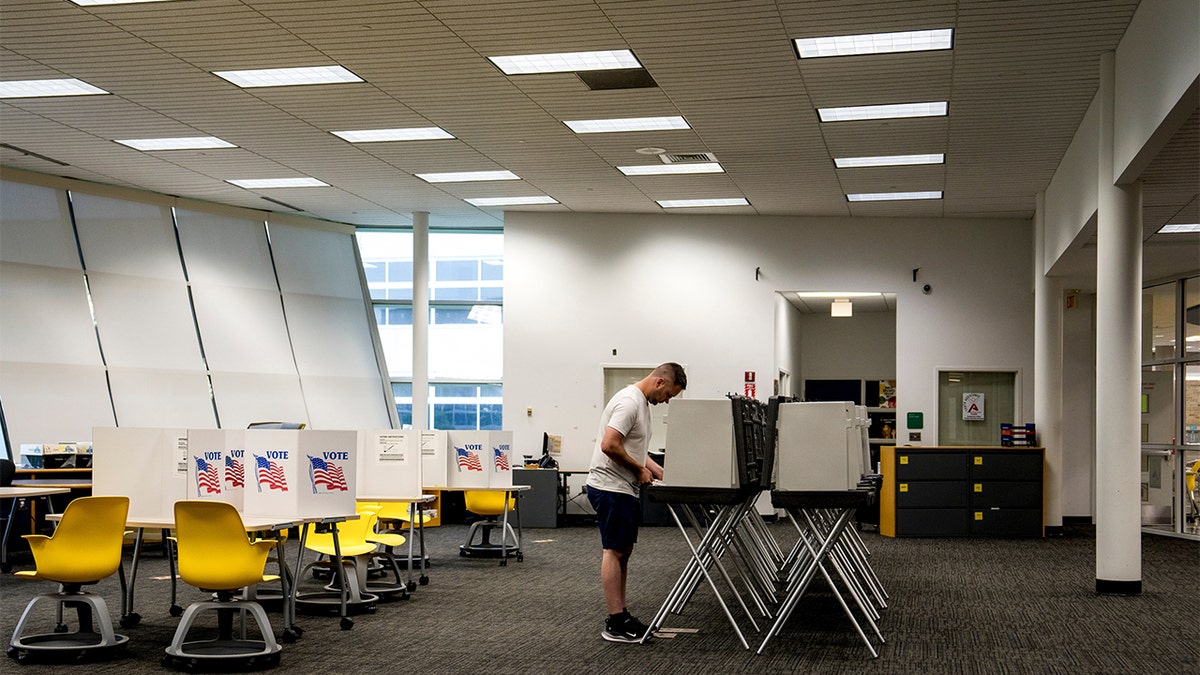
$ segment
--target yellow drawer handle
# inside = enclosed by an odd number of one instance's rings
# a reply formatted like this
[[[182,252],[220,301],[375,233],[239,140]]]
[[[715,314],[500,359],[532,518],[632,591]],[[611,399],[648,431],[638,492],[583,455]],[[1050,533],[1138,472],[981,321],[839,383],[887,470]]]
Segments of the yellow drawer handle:
[[[908,484],[904,483],[900,483],[902,484],[899,484],[899,492],[905,492],[905,494],[908,490]]]
[[[974,492],[978,493],[982,493],[983,491],[983,485],[979,483],[975,483],[977,484],[974,484]]]
[[[983,465],[983,459],[985,459],[981,456],[978,456],[974,457],[974,464],[977,465]]]
[[[978,521],[982,521],[983,519],[983,512],[979,511],[978,511],[974,513],[974,520]]]
[[[909,464],[908,463],[908,456],[904,455],[903,455],[899,457],[900,464],[905,465]]]

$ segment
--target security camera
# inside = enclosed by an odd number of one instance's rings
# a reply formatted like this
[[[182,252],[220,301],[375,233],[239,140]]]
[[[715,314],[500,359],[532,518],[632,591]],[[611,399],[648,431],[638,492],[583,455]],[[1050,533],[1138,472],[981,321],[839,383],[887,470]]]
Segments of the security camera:
[[[932,287],[930,284],[926,284],[922,286],[922,292],[927,295],[931,293],[932,291]]]

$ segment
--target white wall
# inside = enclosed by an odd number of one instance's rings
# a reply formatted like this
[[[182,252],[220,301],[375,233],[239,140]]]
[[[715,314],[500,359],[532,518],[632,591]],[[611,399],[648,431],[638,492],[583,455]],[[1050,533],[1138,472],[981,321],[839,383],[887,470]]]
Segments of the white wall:
[[[1062,516],[1067,517],[1089,517],[1094,515],[1094,494],[1093,483],[1095,452],[1095,294],[1079,294],[1074,308],[1064,310],[1063,316],[1062,421]]]
[[[800,324],[802,314],[780,294],[776,294],[775,299],[776,314],[775,321],[775,361],[777,370],[787,371],[791,378],[791,391],[780,391],[784,394],[793,395],[800,393],[801,382],[803,337]],[[767,394],[775,393],[768,390]]]
[[[593,446],[602,407],[602,364],[681,362],[689,371],[689,397],[710,398],[741,390],[743,372],[775,373],[776,290],[832,288],[896,293],[896,375],[901,392],[899,421],[907,410],[925,412],[925,444],[936,444],[938,368],[965,368],[1032,371],[1031,222],[1020,220],[796,218],[725,216],[581,214],[509,212],[505,223],[506,281],[504,427],[513,430],[516,448],[536,448],[543,430],[564,435],[563,468],[585,468]],[[1032,402],[1032,376],[1023,377],[1022,400]],[[770,395],[768,379],[759,385],[759,398]],[[919,283],[912,282],[912,269],[921,267]],[[924,282],[934,287],[930,295],[920,293]],[[1020,417],[1033,414],[1029,404]]]
[[[798,375],[801,379],[894,379],[896,365],[896,312],[856,312],[851,318],[834,318],[827,314],[803,314],[800,318],[801,356],[804,365]]]

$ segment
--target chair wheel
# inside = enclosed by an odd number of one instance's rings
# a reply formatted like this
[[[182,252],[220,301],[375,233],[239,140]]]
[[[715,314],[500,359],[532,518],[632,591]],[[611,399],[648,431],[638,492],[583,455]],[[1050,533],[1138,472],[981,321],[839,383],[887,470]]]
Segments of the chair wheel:
[[[120,618],[119,623],[122,627],[127,628],[137,626],[140,622],[141,616],[137,613],[130,613]]]
[[[183,608],[178,605],[172,605],[169,610],[170,615],[173,617],[178,617],[182,616],[183,612]]]
[[[354,621],[346,617],[342,617],[340,622],[340,626],[342,630],[349,630],[354,626]]]
[[[518,553],[517,557],[517,561],[519,562],[523,562],[523,553]]]
[[[67,625],[63,624],[58,624],[54,627],[53,632],[59,634],[67,633],[69,629]]]
[[[281,638],[284,643],[291,644],[296,642],[299,638],[297,631],[292,628],[285,628],[282,633]]]
[[[406,589],[410,592],[416,590],[417,583],[409,581],[406,585]]]
[[[19,654],[19,650],[15,647],[10,645],[10,646],[6,648],[6,655],[10,658],[16,659]]]
[[[423,586],[428,584],[430,579],[426,576],[421,576],[419,579],[419,584]]]
[[[465,551],[461,550],[458,552],[460,553],[460,557],[467,557],[467,553]]]
[[[500,560],[499,566],[507,566],[507,559],[505,558]]]

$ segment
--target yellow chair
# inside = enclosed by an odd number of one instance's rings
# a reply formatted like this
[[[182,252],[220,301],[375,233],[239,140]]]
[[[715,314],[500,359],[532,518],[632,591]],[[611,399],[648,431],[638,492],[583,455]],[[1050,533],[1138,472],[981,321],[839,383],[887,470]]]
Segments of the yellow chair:
[[[406,538],[394,529],[381,530],[385,516],[389,519],[395,519],[395,511],[392,502],[356,502],[356,511],[361,515],[368,512],[375,514],[375,522],[365,536],[366,541],[376,544],[375,555],[369,558],[368,579],[372,576],[386,575],[388,571],[384,564],[395,574],[395,584],[369,584],[368,591],[386,597],[396,596],[397,587],[403,583],[400,577],[398,564],[394,556],[394,549],[405,544]],[[406,586],[404,590],[412,590],[411,586]],[[383,563],[377,562],[376,558],[381,558]],[[406,597],[406,592],[402,597]]]
[[[1200,473],[1200,459],[1190,464],[1190,467],[1185,467],[1185,490],[1190,506],[1190,513],[1184,520],[1188,522],[1200,522],[1200,490],[1198,490],[1198,473]]]
[[[485,557],[500,557],[500,566],[506,566],[508,557],[515,555],[520,563],[523,559],[520,536],[506,520],[501,520],[506,514],[515,512],[519,531],[520,527],[520,516],[515,495],[506,498],[507,492],[496,490],[468,490],[463,493],[466,511],[484,517],[471,525],[465,545],[460,546],[460,556]],[[501,539],[499,543],[490,542],[491,529],[501,527]],[[480,533],[480,541],[475,544],[475,534]]]
[[[279,580],[279,576],[263,574],[268,554],[276,545],[275,540],[249,540],[238,510],[229,503],[212,500],[182,500],[175,503],[176,546],[179,576],[185,583],[215,594],[215,598],[194,603],[186,609],[163,659],[163,665],[195,668],[203,664],[237,665],[250,669],[278,665],[282,648],[276,640],[266,613],[258,602],[234,597],[240,589],[259,583]],[[217,639],[188,641],[187,637],[200,613],[209,610],[218,611]],[[247,639],[245,621],[248,613],[256,623],[262,639]],[[239,637],[233,637],[233,619],[236,612],[243,621]]]
[[[333,581],[321,591],[297,594],[297,607],[309,610],[328,611],[336,608],[341,616],[343,629],[349,629],[354,623],[345,615],[351,611],[374,612],[381,593],[391,596],[404,593],[406,589],[402,586],[368,584],[367,575],[370,558],[376,553],[377,544],[366,539],[372,533],[377,517],[373,511],[366,510],[359,513],[359,518],[338,523],[336,547],[332,532],[310,532],[305,539],[305,548],[320,554],[317,560],[305,566],[297,578],[303,578],[305,572],[311,569],[316,577],[318,571],[322,571]],[[343,579],[346,586],[340,586]],[[395,572],[399,579],[398,567]]]
[[[418,511],[411,502],[381,502],[379,506],[378,514],[380,526],[377,530],[383,529],[383,534],[404,536],[403,531],[409,529],[409,538],[413,535],[415,530],[416,538],[420,543],[419,559],[421,564],[420,585],[427,585],[429,580],[424,571],[426,554],[425,554],[423,526],[431,518],[422,511]],[[408,553],[405,557],[409,571],[407,585],[408,592],[414,591],[417,585],[412,579],[414,561],[412,541],[408,541],[409,545]],[[402,539],[397,543],[387,544],[390,552],[394,554],[394,548],[406,542]]]
[[[52,581],[60,584],[59,592],[37,596],[30,601],[16,626],[10,644],[9,655],[23,662],[34,654],[65,653],[78,655],[125,646],[129,637],[115,634],[106,604],[102,596],[82,591],[82,586],[96,583],[117,572],[121,564],[122,548],[129,498],[122,496],[79,497],[69,503],[53,535],[25,534],[34,557],[36,570],[15,573],[18,578],[37,581]],[[56,603],[56,615],[61,619],[63,607],[75,608],[80,629],[73,633],[66,632],[66,627],[60,624],[55,633],[22,637],[22,631],[35,606],[45,601]]]

